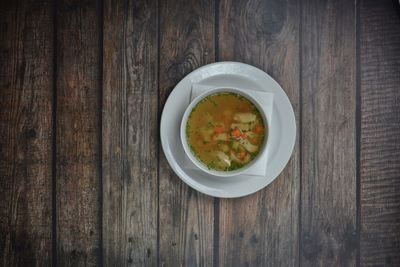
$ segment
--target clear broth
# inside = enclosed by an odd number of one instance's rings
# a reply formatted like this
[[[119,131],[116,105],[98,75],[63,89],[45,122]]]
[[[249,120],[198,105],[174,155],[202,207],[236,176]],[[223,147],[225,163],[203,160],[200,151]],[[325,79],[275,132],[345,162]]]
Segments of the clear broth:
[[[195,157],[210,169],[220,171],[231,171],[239,169],[251,162],[259,153],[265,138],[265,123],[257,107],[246,98],[236,93],[218,93],[210,95],[201,100],[192,110],[189,116],[186,126],[186,134],[189,146]]]

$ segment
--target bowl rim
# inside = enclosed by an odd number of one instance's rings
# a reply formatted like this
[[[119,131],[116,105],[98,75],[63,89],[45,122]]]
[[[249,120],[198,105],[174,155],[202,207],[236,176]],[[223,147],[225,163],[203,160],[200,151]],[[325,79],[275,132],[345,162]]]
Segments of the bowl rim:
[[[259,161],[266,150],[268,146],[269,128],[269,124],[268,120],[264,111],[261,107],[262,106],[259,101],[245,90],[240,88],[230,87],[214,87],[200,94],[194,98],[186,108],[184,113],[182,117],[180,129],[180,137],[183,148],[186,155],[194,165],[207,174],[219,177],[227,177],[236,176],[241,174],[245,172],[251,168]],[[261,115],[264,122],[264,132],[266,133],[263,143],[259,152],[255,158],[247,164],[241,168],[233,171],[221,171],[210,169],[203,163],[194,155],[189,147],[186,136],[186,125],[190,114],[195,106],[202,100],[206,97],[218,93],[235,93],[245,98],[249,101],[256,106]]]

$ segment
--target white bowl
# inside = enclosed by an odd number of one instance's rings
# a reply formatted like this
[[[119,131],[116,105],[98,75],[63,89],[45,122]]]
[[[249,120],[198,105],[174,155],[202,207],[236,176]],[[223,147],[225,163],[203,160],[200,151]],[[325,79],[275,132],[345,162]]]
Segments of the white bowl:
[[[262,155],[267,147],[268,133],[268,122],[265,114],[258,100],[253,97],[245,91],[241,89],[237,88],[213,88],[201,94],[195,98],[193,100],[186,109],[182,118],[180,129],[180,134],[182,145],[184,149],[185,153],[192,163],[205,173],[216,176],[221,177],[228,177],[235,176],[241,174],[245,172],[254,166],[256,162],[260,160]],[[240,95],[244,97],[256,106],[261,115],[264,122],[264,128],[265,135],[263,143],[259,152],[255,158],[241,168],[236,170],[230,171],[219,171],[210,169],[203,163],[194,156],[188,144],[186,133],[186,126],[188,118],[192,110],[201,100],[210,95],[217,93],[222,93],[224,92],[231,93],[235,93]]]

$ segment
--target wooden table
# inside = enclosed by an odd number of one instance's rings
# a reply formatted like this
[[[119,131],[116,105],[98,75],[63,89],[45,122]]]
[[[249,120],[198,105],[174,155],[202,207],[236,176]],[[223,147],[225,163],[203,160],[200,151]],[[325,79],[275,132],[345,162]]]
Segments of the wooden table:
[[[2,0],[0,11],[0,266],[274,266],[400,266],[400,9],[397,1],[271,0],[136,1],[132,0],[77,1],[73,0],[17,1]],[[174,174],[167,162],[160,146],[159,123],[163,106],[171,90],[186,74],[205,64],[228,60],[244,62],[263,69],[282,85],[294,107],[298,129],[297,140],[291,160],[279,177],[266,188],[250,196],[238,199],[216,199],[192,190]]]

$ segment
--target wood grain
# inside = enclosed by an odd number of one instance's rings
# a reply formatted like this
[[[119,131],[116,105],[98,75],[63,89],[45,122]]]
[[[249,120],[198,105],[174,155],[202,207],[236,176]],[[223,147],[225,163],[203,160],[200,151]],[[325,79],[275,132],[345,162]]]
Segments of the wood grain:
[[[300,183],[299,154],[299,146],[297,141],[292,158],[280,176],[266,188],[248,197],[237,199],[221,199],[220,214],[220,221],[219,262],[221,266],[293,266],[298,264],[298,207]],[[280,83],[289,97],[293,106],[297,119],[299,123],[299,32],[300,14],[298,1],[238,1],[224,0],[220,2],[219,31],[220,37],[218,41],[220,54],[220,60],[233,60],[251,64],[267,72]]]
[[[103,154],[104,204],[103,225],[104,247],[104,262],[106,266],[155,266],[157,262],[157,191],[158,183],[157,179],[158,165],[157,157],[158,149],[158,121],[157,34],[157,1],[111,1],[105,1],[104,8],[104,65],[103,72],[104,80],[103,117]]]
[[[400,113],[400,9],[396,1],[361,1],[360,14],[360,22],[361,26],[360,39],[361,100],[361,227],[361,266],[400,266]]]
[[[94,266],[99,264],[99,226],[99,162],[99,132],[100,128],[99,121],[100,90],[99,73],[100,43],[99,28],[99,7],[97,1],[89,1],[81,2],[73,0],[58,1],[57,8],[57,85],[56,141],[57,205],[57,263],[62,266]]]
[[[177,177],[169,166],[163,153],[160,152],[160,187],[159,191],[160,221],[159,233],[160,237],[160,266],[211,266],[213,262],[213,199],[190,188]],[[214,61],[214,2],[209,0],[197,1],[160,1],[160,83],[159,87],[161,107],[174,86],[187,74],[198,67]]]
[[[52,82],[53,72],[52,65],[53,45],[52,6],[50,1],[27,1],[22,5],[10,1],[6,4],[3,0],[0,4],[0,266],[50,266],[52,257],[51,248],[51,148],[51,133],[52,125],[51,116]]]
[[[302,266],[356,266],[357,239],[356,218],[356,149],[355,136],[356,132],[355,117],[356,102],[355,65],[355,3],[350,1],[310,1],[303,1],[302,20],[302,79],[303,105],[302,120],[303,124],[302,135],[302,168],[301,247],[300,262]]]

